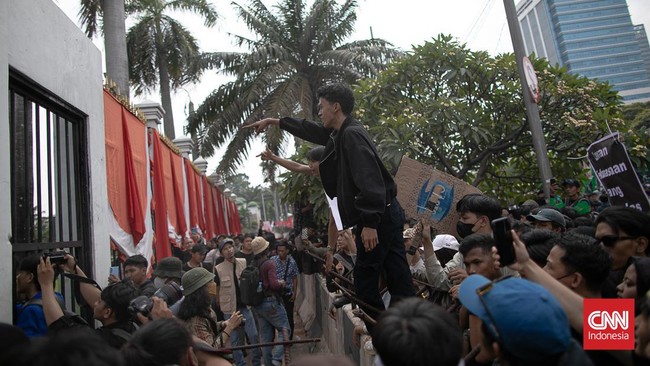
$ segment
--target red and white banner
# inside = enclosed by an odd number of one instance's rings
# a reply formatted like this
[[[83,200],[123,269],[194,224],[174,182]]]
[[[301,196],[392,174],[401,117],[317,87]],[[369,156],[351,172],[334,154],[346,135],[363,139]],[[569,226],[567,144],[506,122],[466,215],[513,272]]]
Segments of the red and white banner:
[[[111,241],[126,257],[140,254],[153,261],[170,256],[172,243],[180,246],[179,239],[190,234],[192,228],[200,229],[205,239],[209,240],[219,234],[234,234],[242,232],[236,205],[230,200],[203,174],[199,173],[191,162],[179,155],[163,142],[155,129],[148,133],[145,124],[105,90],[104,97],[105,138],[108,199],[113,214],[109,219]],[[151,221],[154,213],[155,223]]]

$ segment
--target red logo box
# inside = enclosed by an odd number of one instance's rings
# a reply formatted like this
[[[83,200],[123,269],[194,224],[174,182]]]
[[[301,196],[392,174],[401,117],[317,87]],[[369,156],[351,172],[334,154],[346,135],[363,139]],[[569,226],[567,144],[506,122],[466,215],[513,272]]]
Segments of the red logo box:
[[[584,299],[583,328],[583,346],[585,350],[633,350],[635,341],[634,338],[634,299]]]

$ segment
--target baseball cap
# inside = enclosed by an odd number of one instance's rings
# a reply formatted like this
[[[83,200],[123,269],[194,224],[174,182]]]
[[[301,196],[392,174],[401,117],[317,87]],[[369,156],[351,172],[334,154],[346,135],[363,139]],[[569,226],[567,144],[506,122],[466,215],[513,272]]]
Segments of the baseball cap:
[[[462,282],[459,289],[459,300],[472,314],[480,318],[495,339],[498,339],[505,349],[515,356],[524,360],[538,359],[562,353],[569,347],[571,340],[568,318],[559,302],[544,288],[532,282],[520,278],[508,277],[492,282],[483,276],[479,275],[471,275]]]
[[[567,186],[571,186],[580,187],[581,184],[575,179],[568,178],[570,179],[566,179],[562,182],[562,186],[564,187]]]
[[[532,221],[552,222],[562,227],[566,227],[566,222],[564,217],[559,211],[552,209],[542,209],[536,214],[531,214],[527,216],[527,220]]]
[[[157,277],[172,278],[181,278],[184,273],[182,269],[183,263],[179,258],[175,257],[167,257],[162,259],[161,259],[156,268],[153,272],[153,275]]]
[[[524,202],[523,202],[522,206],[529,206],[534,208],[538,208],[539,206],[539,204],[535,201],[531,199],[529,199]]]
[[[458,251],[459,245],[458,241],[454,236],[445,234],[436,235],[436,236],[433,240],[432,244],[433,244],[434,251],[444,248],[448,248],[453,250]]]
[[[234,240],[230,238],[225,238],[219,245],[219,252],[222,252],[226,245],[229,244],[234,246]]]

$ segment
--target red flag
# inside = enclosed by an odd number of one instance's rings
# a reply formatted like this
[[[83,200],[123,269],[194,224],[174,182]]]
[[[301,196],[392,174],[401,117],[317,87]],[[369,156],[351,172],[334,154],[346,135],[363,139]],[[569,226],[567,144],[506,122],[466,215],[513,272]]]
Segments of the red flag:
[[[168,236],[168,219],[166,197],[164,181],[164,173],[161,142],[158,133],[155,129],[152,129],[153,133],[151,136],[153,140],[153,186],[154,192],[153,192],[155,203],[154,209],[155,221],[155,234],[156,238],[155,251],[155,255],[158,260],[172,255],[171,249]]]

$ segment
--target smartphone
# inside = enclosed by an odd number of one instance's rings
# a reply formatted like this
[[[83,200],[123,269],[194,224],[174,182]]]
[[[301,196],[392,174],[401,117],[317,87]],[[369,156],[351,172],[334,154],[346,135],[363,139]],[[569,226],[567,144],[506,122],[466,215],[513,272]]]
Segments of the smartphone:
[[[417,251],[418,248],[416,246],[412,245],[407,249],[406,253],[409,255],[415,255]]]
[[[513,241],[511,231],[511,225],[508,217],[502,217],[491,221],[492,232],[492,236],[494,239],[497,250],[500,257],[500,262],[502,268],[515,262],[515,255]]]
[[[110,269],[110,275],[114,276],[119,279],[121,278],[120,273],[120,266],[111,266]]]

